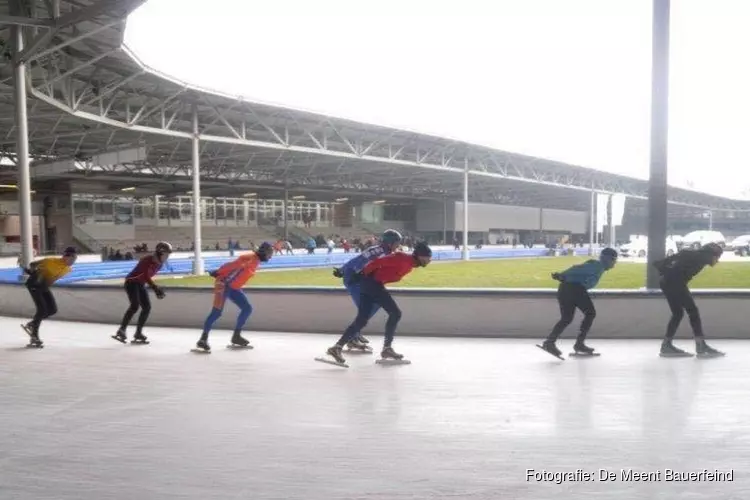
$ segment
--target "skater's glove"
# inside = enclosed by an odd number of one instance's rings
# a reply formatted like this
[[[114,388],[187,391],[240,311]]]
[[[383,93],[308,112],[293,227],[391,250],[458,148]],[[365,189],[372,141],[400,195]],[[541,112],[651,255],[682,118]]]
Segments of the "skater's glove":
[[[561,282],[565,281],[564,280],[564,277],[559,273],[552,273],[551,276],[554,280]]]
[[[161,300],[165,297],[165,293],[160,287],[157,286],[153,289],[157,299]]]
[[[343,274],[340,268],[334,268],[333,271],[333,276],[337,278],[343,278]]]

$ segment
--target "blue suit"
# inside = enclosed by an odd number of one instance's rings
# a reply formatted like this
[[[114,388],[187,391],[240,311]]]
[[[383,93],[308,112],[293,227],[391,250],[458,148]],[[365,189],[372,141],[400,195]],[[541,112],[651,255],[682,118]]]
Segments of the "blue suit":
[[[349,292],[356,307],[359,308],[361,291],[360,282],[355,279],[355,276],[361,272],[368,263],[391,253],[391,249],[381,245],[377,245],[368,248],[352,259],[347,262],[341,269],[343,276],[344,285]],[[369,318],[372,318],[380,309],[380,305],[375,305],[372,309]]]

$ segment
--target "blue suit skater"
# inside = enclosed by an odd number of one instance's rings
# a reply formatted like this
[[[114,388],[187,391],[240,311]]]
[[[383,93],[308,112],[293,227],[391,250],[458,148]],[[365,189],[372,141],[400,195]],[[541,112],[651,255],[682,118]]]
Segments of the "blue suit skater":
[[[388,229],[383,233],[380,244],[367,248],[358,255],[344,264],[341,268],[334,269],[334,276],[342,278],[345,287],[349,292],[356,307],[359,308],[360,298],[360,284],[361,272],[368,263],[379,258],[390,254],[398,248],[402,240],[401,234],[394,230]],[[358,332],[356,340],[351,342],[349,346],[351,348],[364,349],[369,341]],[[370,314],[371,319],[380,309],[380,305],[375,305]]]
[[[614,267],[617,260],[617,252],[611,248],[602,249],[599,260],[591,259],[581,264],[573,266],[560,273],[553,273],[552,278],[560,282],[557,294],[561,317],[541,347],[552,355],[560,357],[562,353],[555,345],[556,341],[566,328],[572,323],[576,309],[580,309],[584,316],[573,350],[578,354],[592,355],[595,350],[585,345],[585,339],[592,326],[596,315],[596,311],[588,291],[598,284],[604,272]]]

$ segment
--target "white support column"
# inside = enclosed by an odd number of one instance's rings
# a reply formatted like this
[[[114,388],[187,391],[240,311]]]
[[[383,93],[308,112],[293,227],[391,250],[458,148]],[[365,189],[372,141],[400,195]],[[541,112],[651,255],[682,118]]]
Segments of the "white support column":
[[[469,168],[468,157],[464,163],[464,177],[463,182],[464,186],[463,199],[463,237],[462,256],[462,260],[467,261],[470,259],[469,250],[468,234],[469,222],[469,206],[468,208],[469,200]]]
[[[14,96],[16,111],[16,127],[18,180],[17,178],[20,224],[21,254],[21,264],[26,267],[33,259],[33,243],[32,212],[29,159],[26,83],[26,65],[18,62],[14,67]],[[13,38],[14,54],[20,54],[24,48],[23,30],[21,26],[13,26],[11,30]],[[71,242],[65,242],[66,246]]]
[[[285,184],[284,192],[283,207],[282,211],[283,221],[283,237],[286,242],[288,239],[288,190]]]
[[[607,208],[607,217],[608,237],[608,241],[607,245],[612,248],[614,247],[615,243],[614,238],[615,234],[613,220],[613,195],[610,194],[608,197]]]
[[[594,247],[596,240],[595,236],[596,228],[595,220],[596,212],[596,193],[592,188],[591,193],[590,213],[589,228],[589,255],[592,256],[594,255]]]
[[[443,234],[442,238],[443,244],[447,244],[447,197],[444,197],[443,204]]]
[[[200,161],[199,132],[198,117],[197,110],[194,106],[192,121],[193,128],[192,147],[192,172],[193,180],[192,207],[194,238],[194,252],[193,275],[202,275],[204,272],[204,263],[202,257],[201,210],[200,202],[201,198],[200,193]]]

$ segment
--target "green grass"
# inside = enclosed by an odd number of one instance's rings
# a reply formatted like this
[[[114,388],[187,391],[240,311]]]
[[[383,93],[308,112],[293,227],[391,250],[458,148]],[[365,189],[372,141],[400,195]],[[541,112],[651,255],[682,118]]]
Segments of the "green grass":
[[[571,265],[582,262],[587,259],[578,257],[508,259],[465,262],[435,263],[423,269],[417,269],[395,286],[402,287],[516,288],[554,288],[558,284],[549,277],[552,272],[563,270]],[[333,277],[330,268],[300,270],[259,272],[247,286],[341,286],[341,280]],[[706,268],[690,285],[695,288],[750,288],[750,265],[742,262],[725,262],[713,268]],[[600,283],[599,288],[628,289],[644,287],[645,281],[645,264],[620,262],[616,268],[606,273]],[[159,282],[167,286],[211,286],[214,280],[208,276],[179,278],[163,278]]]

